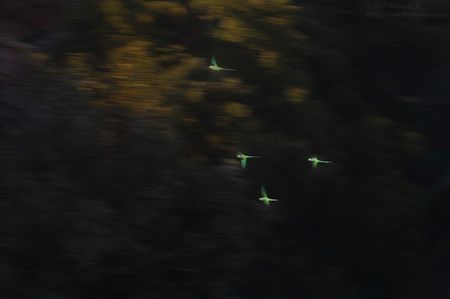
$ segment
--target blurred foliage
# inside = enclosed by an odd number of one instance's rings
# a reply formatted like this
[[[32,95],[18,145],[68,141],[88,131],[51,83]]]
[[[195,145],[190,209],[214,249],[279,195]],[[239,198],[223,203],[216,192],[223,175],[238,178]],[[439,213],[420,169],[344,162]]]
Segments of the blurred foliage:
[[[368,18],[362,4],[355,1],[244,1],[184,0],[174,1],[118,0],[81,1],[64,9],[64,1],[60,2],[64,24],[54,46],[41,53],[43,64],[1,90],[0,195],[1,201],[0,292],[3,298],[424,298],[430,262],[424,255],[424,218],[427,205],[422,188],[412,178],[416,170],[414,162],[427,150],[425,133],[410,122],[407,113],[393,106],[400,96],[423,97],[428,85],[413,85],[425,66],[413,59],[438,55],[434,46],[442,39],[438,30],[430,36],[435,20]],[[236,150],[265,157],[249,164],[248,171],[242,172],[235,156]],[[268,208],[256,201],[262,182],[279,202]],[[316,154],[334,163],[313,171],[306,157]],[[235,72],[211,72],[207,67],[213,55],[223,67],[234,68]],[[400,55],[410,49],[408,69]],[[425,40],[431,44],[418,47]]]

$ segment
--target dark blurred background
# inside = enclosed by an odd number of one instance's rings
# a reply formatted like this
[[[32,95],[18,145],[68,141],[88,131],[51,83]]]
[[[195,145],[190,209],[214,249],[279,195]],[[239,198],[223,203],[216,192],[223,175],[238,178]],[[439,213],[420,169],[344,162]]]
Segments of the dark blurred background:
[[[348,299],[450,298],[450,6],[447,0],[420,1],[254,0],[188,0],[166,1],[136,0],[0,0],[0,299],[180,298],[211,299],[287,298]],[[281,200],[268,207],[257,200],[263,183],[271,196]],[[239,151],[264,157],[249,161],[245,172],[234,155]],[[223,67],[234,68],[236,72],[213,72],[207,68],[213,55]],[[307,160],[312,154],[334,162],[313,169]]]

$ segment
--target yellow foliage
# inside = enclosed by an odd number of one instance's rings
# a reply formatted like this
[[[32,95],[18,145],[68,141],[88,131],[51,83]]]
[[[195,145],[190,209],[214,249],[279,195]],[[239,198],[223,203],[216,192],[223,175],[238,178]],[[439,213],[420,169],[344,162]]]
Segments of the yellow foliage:
[[[249,117],[252,114],[250,109],[247,105],[239,103],[233,102],[229,103],[228,102],[225,106],[225,112],[227,115],[239,118]]]
[[[248,2],[252,5],[263,7],[264,6],[284,5],[291,3],[290,2],[290,0],[249,0]]]
[[[273,51],[265,50],[261,50],[258,59],[260,64],[264,67],[274,69],[272,68],[276,68],[277,64],[278,57],[278,53]]]
[[[261,42],[266,43],[271,41],[272,37],[266,35],[266,33],[259,28],[258,24],[266,18],[268,23],[282,30],[286,30],[292,23],[296,16],[294,13],[298,7],[290,4],[290,0],[251,0],[247,1],[237,0],[229,0],[225,1],[215,0],[190,0],[189,5],[190,9],[198,11],[201,19],[210,20],[218,20],[218,28],[213,29],[213,36],[228,42],[239,43],[245,43],[248,45],[254,43],[261,45]],[[261,20],[247,21],[248,16],[255,14],[255,11],[261,12]]]
[[[308,90],[304,89],[306,88],[296,87],[291,87],[285,91],[285,94],[288,100],[292,102],[299,103],[304,102],[307,98],[309,94]]]
[[[181,54],[182,48],[175,45],[165,49],[175,55],[168,55],[169,53],[153,57],[149,56],[149,52],[153,46],[150,41],[132,38],[122,46],[111,49],[108,53],[108,60],[107,64],[109,72],[100,73],[98,79],[94,76],[89,76],[89,80],[83,80],[84,85],[89,85],[92,89],[99,90],[103,90],[102,94],[104,98],[99,100],[126,106],[134,110],[146,110],[165,115],[172,112],[173,104],[168,101],[175,94],[181,94],[184,90],[180,87],[185,77],[192,69],[196,67],[196,61],[187,57],[181,60],[182,62],[169,67],[162,65],[167,61],[177,60]],[[68,59],[73,66],[82,65],[83,60],[83,56],[74,55]],[[198,100],[199,95],[191,93],[189,96],[191,100]]]
[[[284,26],[288,26],[290,24],[290,20],[284,17],[277,16],[275,17],[268,17],[267,20],[270,23],[275,25]]]
[[[125,22],[123,14],[127,10],[123,6],[121,0],[106,0],[100,2],[101,4],[102,11],[106,19],[118,32],[128,34],[132,32],[132,27]]]
[[[163,14],[175,16],[179,16],[186,15],[187,11],[186,7],[178,3],[169,1],[151,1],[145,3],[145,7],[152,11],[156,11]]]
[[[194,118],[190,117],[183,117],[182,120],[183,121],[188,124],[190,125],[198,123],[198,120]]]
[[[193,70],[208,69],[204,58],[195,57],[189,54],[189,50],[177,44],[177,40],[166,41],[158,37],[159,32],[155,32],[155,41],[163,42],[153,44],[153,32],[134,30],[135,22],[140,23],[139,28],[144,24],[152,23],[156,13],[167,16],[184,16],[191,12],[197,16],[217,20],[217,27],[207,26],[213,31],[205,33],[227,42],[244,43],[249,53],[256,53],[259,64],[273,72],[279,67],[280,53],[274,50],[284,45],[274,45],[273,32],[281,32],[291,25],[292,20],[289,8],[290,0],[191,0],[184,4],[175,1],[135,0],[140,7],[137,11],[128,9],[121,0],[102,0],[100,6],[107,23],[114,28],[113,33],[107,36],[110,40],[106,52],[106,72],[97,72],[88,65],[86,57],[82,55],[70,55],[67,60],[74,71],[85,76],[80,81],[80,88],[93,90],[99,101],[108,105],[123,105],[136,110],[149,110],[160,114],[171,113],[184,105],[193,105],[204,102],[206,92],[217,92],[221,101],[231,94],[255,93],[256,86],[246,85],[239,79],[240,72],[226,73],[222,76],[216,75],[215,80],[198,79],[194,82],[190,74]],[[226,126],[238,118],[252,117],[251,106],[235,102],[229,102],[223,105],[223,110],[219,113],[213,108],[217,121]],[[292,87],[286,90],[286,97],[293,102],[303,102],[309,93],[301,87]],[[185,112],[182,119],[187,124],[193,126],[197,122],[195,112]],[[230,64],[219,59],[225,67],[238,68],[238,65]],[[248,15],[259,16],[259,20],[248,20]],[[211,143],[220,143],[213,135]],[[251,120],[251,126],[257,126],[256,120]],[[266,25],[276,29],[266,31]]]
[[[141,13],[136,15],[136,21],[139,23],[144,24],[148,24],[154,22],[154,17],[151,15],[147,13]]]
[[[77,53],[67,53],[66,56],[67,62],[72,71],[72,72],[79,73],[84,73],[86,70],[86,65],[85,58],[86,60],[85,54]]]
[[[204,96],[204,94],[203,90],[196,88],[191,88],[186,91],[186,97],[189,102],[193,103],[197,103],[202,101]]]
[[[227,88],[233,89],[242,88],[240,85],[242,84],[241,80],[239,78],[231,77],[227,77],[223,79],[224,85]]]
[[[219,16],[219,15],[223,15],[226,9],[230,4],[231,1],[227,2],[223,1],[205,0],[192,0],[188,3],[191,8],[204,11],[205,15],[209,15],[213,18]]]
[[[236,18],[232,17],[228,17],[221,20],[219,24],[219,29],[214,33],[217,37],[229,42],[241,43],[245,41],[251,33],[249,29],[244,26],[246,25]]]

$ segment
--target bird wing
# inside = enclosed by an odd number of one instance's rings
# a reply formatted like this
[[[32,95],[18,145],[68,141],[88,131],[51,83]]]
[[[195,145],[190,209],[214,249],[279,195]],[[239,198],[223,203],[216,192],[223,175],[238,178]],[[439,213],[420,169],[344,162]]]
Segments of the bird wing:
[[[241,161],[241,165],[244,170],[246,167],[246,163],[247,159],[246,158],[242,158]]]
[[[268,197],[264,186],[262,186],[261,189],[261,193],[263,196],[264,197]]]
[[[218,66],[218,64],[217,64],[215,56],[214,55],[211,59],[211,64],[215,66]]]
[[[331,163],[331,161],[318,160],[318,163]]]

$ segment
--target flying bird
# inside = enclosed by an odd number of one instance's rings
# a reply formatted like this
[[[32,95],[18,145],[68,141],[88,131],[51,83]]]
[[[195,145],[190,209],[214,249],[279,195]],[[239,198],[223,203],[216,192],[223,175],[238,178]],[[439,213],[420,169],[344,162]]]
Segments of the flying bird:
[[[235,71],[234,69],[224,68],[220,67],[217,63],[215,56],[214,55],[211,59],[211,64],[209,65],[209,69],[213,70],[214,71]]]
[[[262,186],[261,189],[261,195],[263,196],[258,199],[261,201],[263,201],[268,207],[270,204],[270,202],[277,201],[279,200],[277,199],[273,199],[268,197],[267,193],[264,186]]]
[[[241,152],[238,152],[236,156],[241,161],[241,165],[242,169],[246,169],[247,159],[252,158],[262,158],[259,156],[254,156],[246,155]]]
[[[318,164],[322,163],[326,163],[327,164],[332,163],[331,161],[327,161],[319,160],[317,157],[313,156],[309,158],[308,157],[308,161],[312,162],[312,166],[315,168],[317,168]]]

